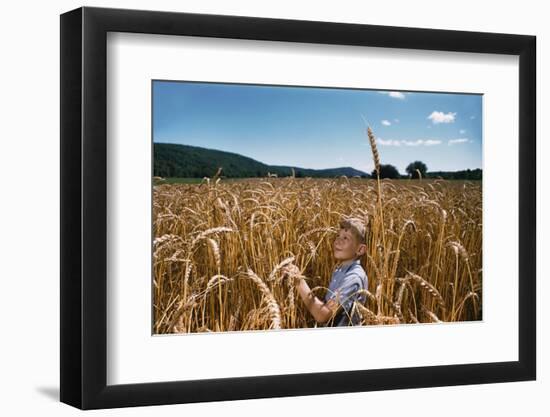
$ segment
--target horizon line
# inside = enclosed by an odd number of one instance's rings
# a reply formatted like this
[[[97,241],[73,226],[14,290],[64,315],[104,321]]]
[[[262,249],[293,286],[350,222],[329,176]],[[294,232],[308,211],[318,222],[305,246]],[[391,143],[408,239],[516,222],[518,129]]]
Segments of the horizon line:
[[[286,168],[294,168],[311,170],[318,171],[333,169],[351,168],[357,171],[362,172],[370,176],[372,174],[363,170],[355,168],[351,166],[339,166],[331,168],[308,168],[289,165],[280,165],[268,164],[251,157],[238,153],[231,151],[227,151],[219,149],[213,148],[208,148],[204,147],[180,143],[166,142],[158,142],[153,139],[152,143],[155,144],[168,145],[185,146],[204,149],[206,150],[222,152],[231,154],[250,159],[261,164],[273,167]],[[483,168],[479,167],[474,168],[464,168],[457,170],[427,170],[426,173],[435,172],[455,172],[471,170],[479,170],[483,171]],[[381,162],[380,166],[389,165],[394,166],[398,171],[399,175],[408,175],[406,174],[402,174],[396,166],[390,163],[382,164]]]

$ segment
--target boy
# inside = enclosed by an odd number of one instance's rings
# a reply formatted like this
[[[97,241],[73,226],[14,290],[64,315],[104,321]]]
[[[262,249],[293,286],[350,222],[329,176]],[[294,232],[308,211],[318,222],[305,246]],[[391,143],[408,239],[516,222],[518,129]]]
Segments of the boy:
[[[327,293],[322,301],[312,294],[310,288],[301,275],[299,269],[294,265],[289,265],[285,271],[292,276],[296,277],[295,283],[298,291],[306,307],[318,323],[335,326],[343,326],[356,325],[360,323],[360,316],[356,313],[352,315],[352,308],[354,300],[364,304],[366,297],[364,293],[357,294],[360,290],[368,288],[368,277],[361,265],[360,259],[366,252],[366,230],[362,221],[354,218],[340,220],[340,230],[333,244],[333,251],[335,259],[340,261],[333,273]]]

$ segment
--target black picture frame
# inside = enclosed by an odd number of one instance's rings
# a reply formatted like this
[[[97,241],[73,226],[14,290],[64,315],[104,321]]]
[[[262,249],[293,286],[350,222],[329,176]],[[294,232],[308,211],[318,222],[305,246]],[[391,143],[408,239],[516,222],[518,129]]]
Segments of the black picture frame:
[[[60,15],[61,136],[60,140],[61,184],[60,365],[60,401],[82,409],[90,409],[351,392],[534,380],[536,376],[536,62],[536,36],[306,21],[214,15],[83,7]],[[281,375],[114,385],[106,385],[107,344],[106,340],[107,318],[106,252],[107,226],[107,183],[106,38],[108,32],[121,32],[312,43],[515,55],[519,56],[519,294],[519,361],[506,362]]]

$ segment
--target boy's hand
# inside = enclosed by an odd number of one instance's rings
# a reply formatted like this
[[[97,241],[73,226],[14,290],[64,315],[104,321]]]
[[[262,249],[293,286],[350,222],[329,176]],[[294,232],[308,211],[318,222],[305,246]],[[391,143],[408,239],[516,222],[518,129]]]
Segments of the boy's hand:
[[[296,283],[303,277],[300,270],[296,265],[293,264],[289,264],[284,266],[281,270],[284,273],[282,274],[289,277],[292,279],[294,279]]]
[[[325,303],[325,306],[329,308],[331,310],[332,314],[332,316],[336,315],[340,306],[340,305],[335,299],[331,299]]]

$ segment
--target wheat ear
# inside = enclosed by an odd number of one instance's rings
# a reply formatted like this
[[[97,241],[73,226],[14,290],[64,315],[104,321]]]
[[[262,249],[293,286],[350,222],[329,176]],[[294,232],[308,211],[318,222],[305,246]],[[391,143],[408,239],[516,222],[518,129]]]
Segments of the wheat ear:
[[[260,290],[267,302],[268,307],[271,317],[272,327],[275,329],[281,329],[281,314],[279,306],[270,290],[261,278],[256,275],[251,269],[247,269],[247,275],[257,286]]]

